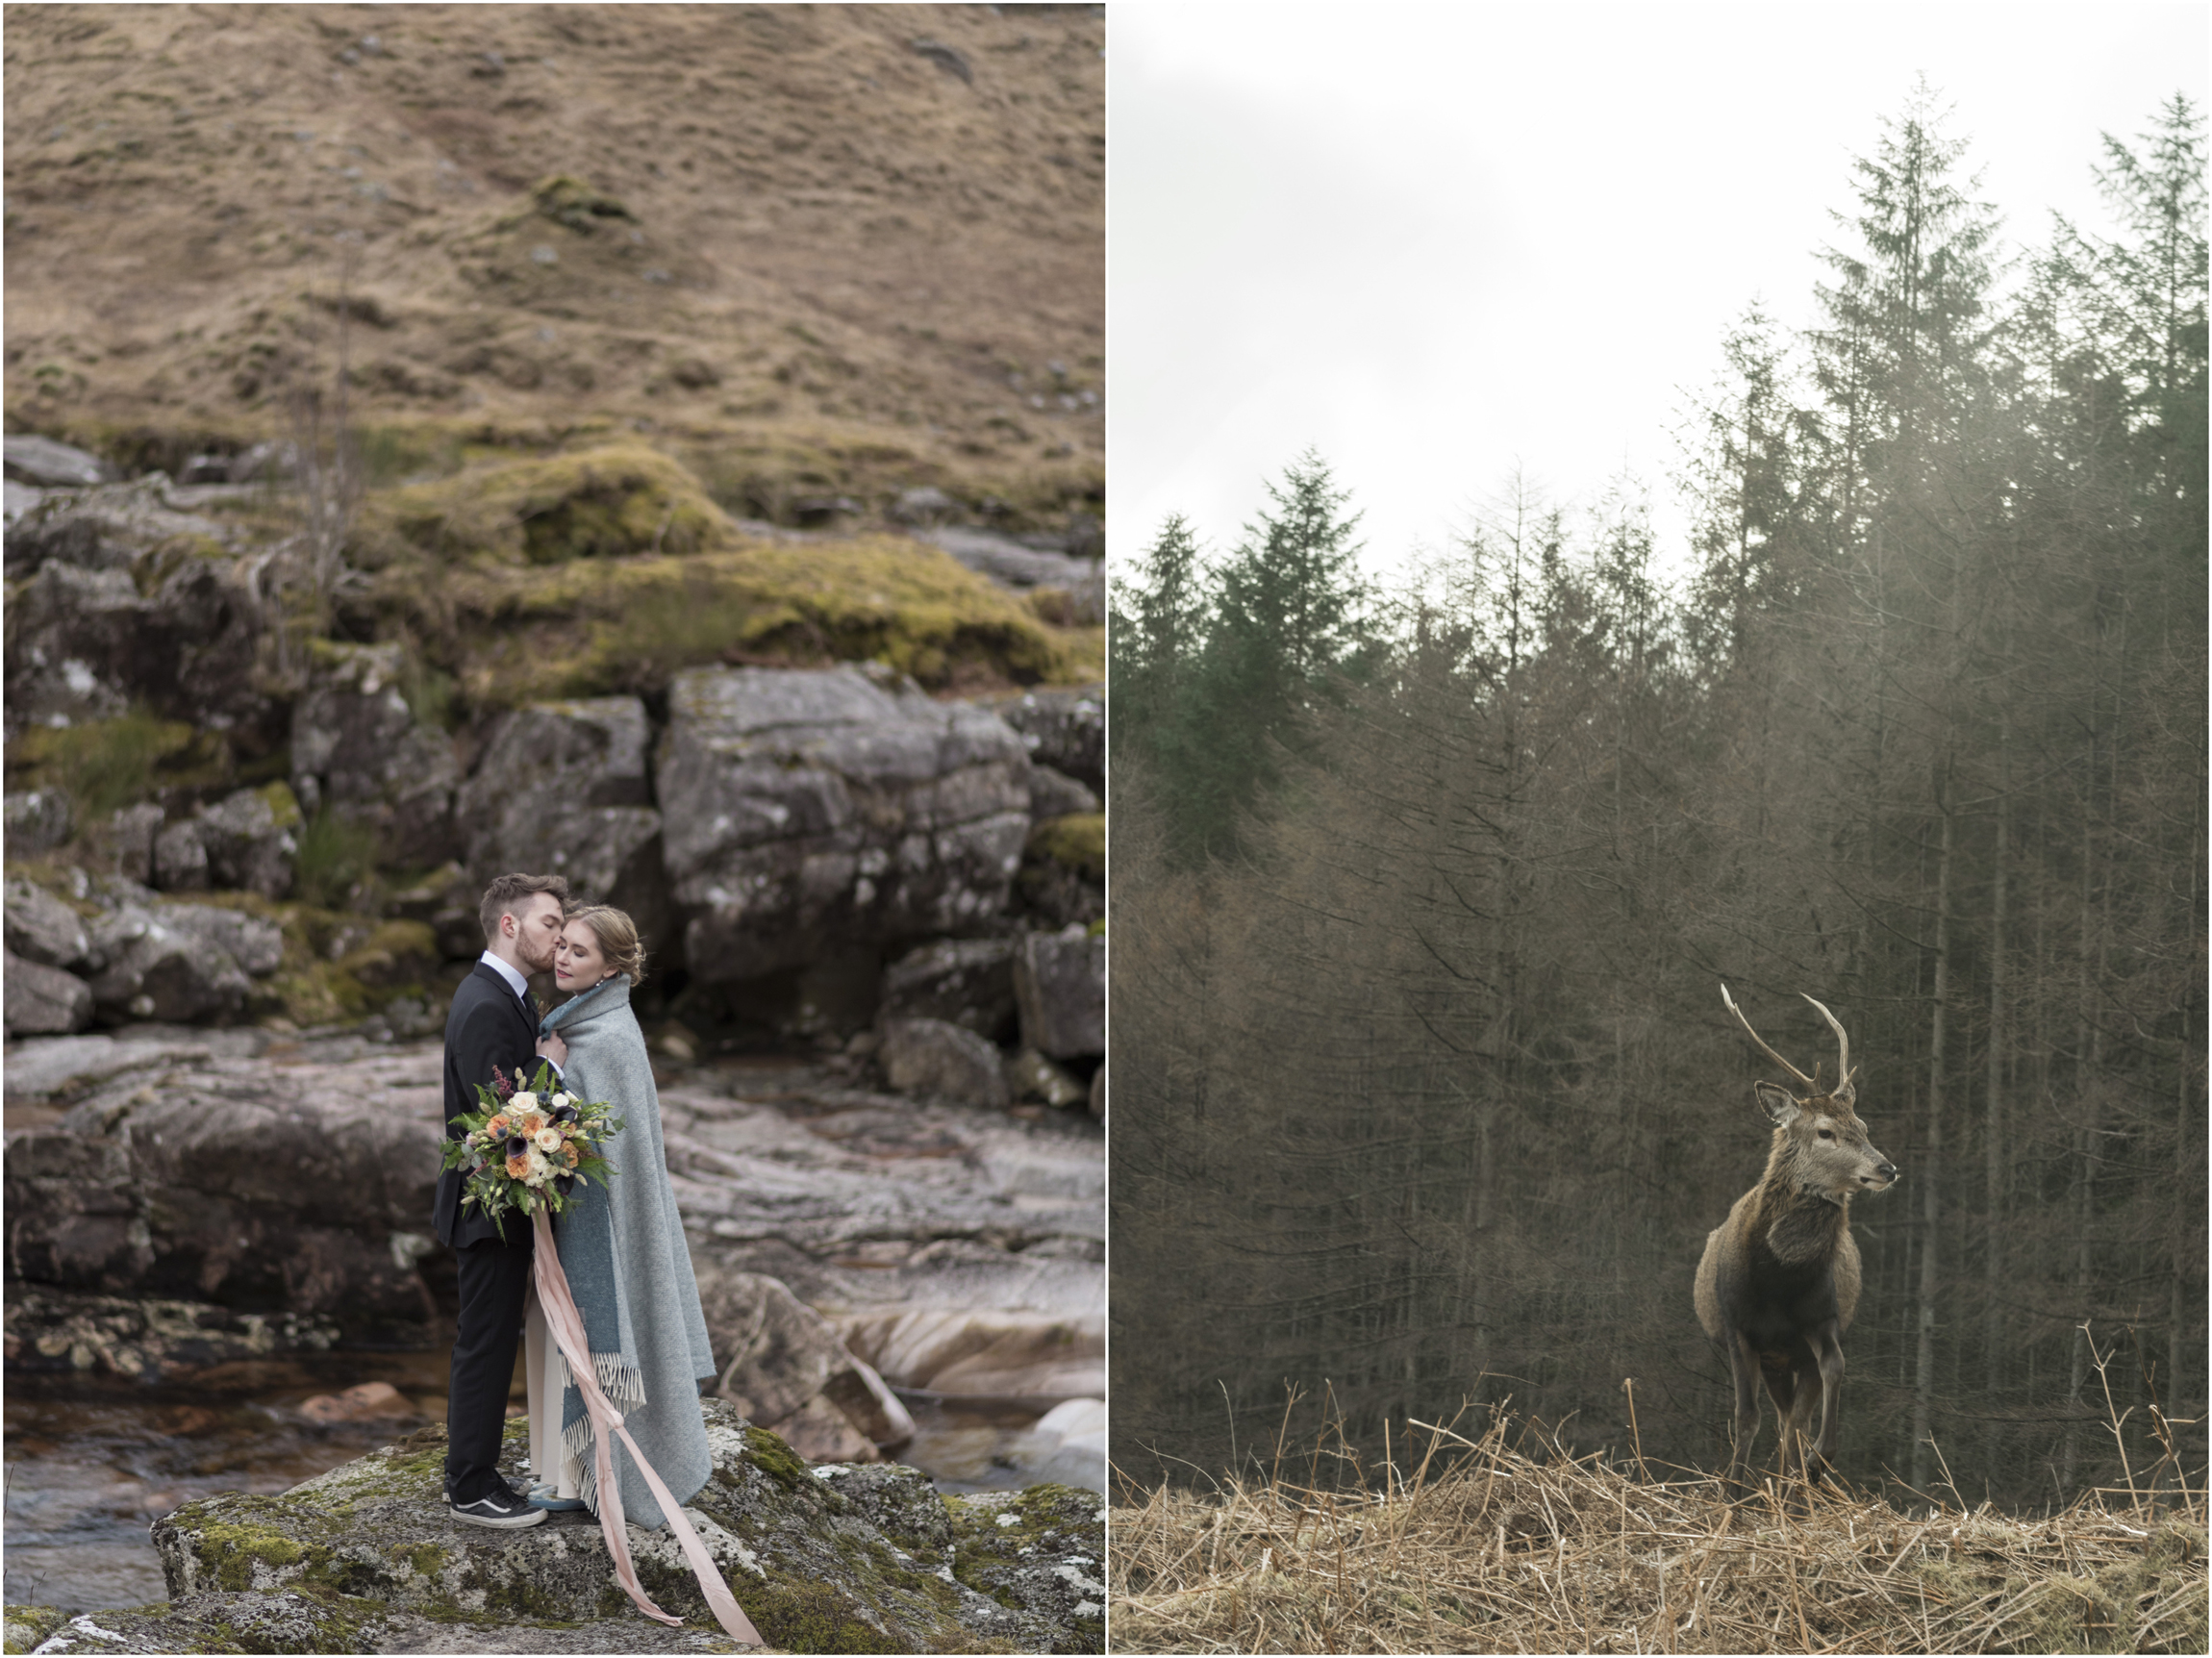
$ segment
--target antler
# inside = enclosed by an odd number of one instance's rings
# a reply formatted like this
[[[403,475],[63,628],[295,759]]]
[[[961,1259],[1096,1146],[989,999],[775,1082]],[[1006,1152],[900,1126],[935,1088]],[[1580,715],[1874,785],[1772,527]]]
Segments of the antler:
[[[1761,1038],[1734,1002],[1724,982],[1721,988],[1724,1002],[1756,1045],[1766,1054],[1810,1091],[1819,1093],[1817,1083],[1781,1056]]]
[[[1839,1043],[1839,1054],[1838,1068],[1841,1079],[1833,1093],[1839,1093],[1848,1087],[1854,1073],[1848,1063],[1848,1040],[1846,1030],[1825,1005],[1801,992],[1801,995],[1822,1015],[1835,1034]]]

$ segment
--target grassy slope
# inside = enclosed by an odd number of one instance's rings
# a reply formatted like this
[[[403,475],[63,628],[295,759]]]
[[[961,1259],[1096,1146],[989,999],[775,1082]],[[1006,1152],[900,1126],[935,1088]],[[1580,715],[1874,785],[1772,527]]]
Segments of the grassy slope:
[[[10,7],[6,17],[7,414],[12,428],[63,432],[162,462],[205,438],[280,435],[287,380],[327,376],[337,354],[334,304],[345,284],[360,416],[402,470],[440,444],[627,429],[677,453],[730,505],[772,516],[811,490],[858,492],[872,505],[913,482],[1008,500],[1017,519],[1045,520],[1103,479],[1102,364],[1103,19],[1091,8],[866,7]],[[579,231],[531,211],[529,188],[552,174],[574,174],[628,210]],[[967,61],[970,82],[912,50],[917,38],[950,45]]]

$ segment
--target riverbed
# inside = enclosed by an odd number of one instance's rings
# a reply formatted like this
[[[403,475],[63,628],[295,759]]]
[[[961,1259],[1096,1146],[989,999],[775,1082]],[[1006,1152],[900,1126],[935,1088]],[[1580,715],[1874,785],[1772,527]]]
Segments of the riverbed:
[[[700,1271],[765,1271],[835,1321],[907,1400],[917,1433],[896,1455],[950,1492],[1018,1487],[1043,1476],[1102,1486],[1103,1480],[1020,1467],[1025,1432],[1057,1400],[1103,1395],[1103,1134],[1086,1116],[976,1111],[882,1093],[816,1061],[767,1055],[741,1062],[670,1068],[658,1078],[671,1177]],[[276,1493],[444,1417],[447,1352],[435,1344],[416,1350],[299,1352],[200,1369],[152,1385],[99,1371],[8,1375],[5,1402],[5,1598],[86,1610],[163,1600],[166,1591],[146,1530],[153,1518],[217,1490]],[[143,1085],[245,1097],[279,1074],[289,1090],[375,1091],[385,1109],[438,1118],[440,1049],[435,1043],[376,1043],[350,1037],[271,1043],[258,1032],[205,1032],[127,1029],[99,1055],[18,1043],[8,1049],[7,1129],[52,1125],[88,1084],[123,1094]],[[310,1399],[378,1381],[393,1389],[392,1415],[328,1422],[300,1408]],[[962,1378],[927,1373],[936,1351],[977,1350]],[[962,1348],[963,1320],[977,1332]]]
[[[167,1597],[161,1564],[147,1534],[152,1520],[188,1501],[220,1491],[277,1493],[444,1418],[445,1354],[336,1352],[223,1365],[195,1376],[189,1386],[145,1387],[118,1377],[38,1376],[10,1377],[5,1399],[5,1597],[8,1602],[54,1605],[72,1612],[147,1604]],[[941,1402],[914,1396],[909,1404],[918,1431],[897,1459],[925,1470],[946,1493],[1015,1488],[1029,1482],[1013,1456],[1039,1411],[1018,1402]],[[320,1422],[300,1409],[309,1399],[369,1382],[389,1383],[407,1411],[358,1421]]]

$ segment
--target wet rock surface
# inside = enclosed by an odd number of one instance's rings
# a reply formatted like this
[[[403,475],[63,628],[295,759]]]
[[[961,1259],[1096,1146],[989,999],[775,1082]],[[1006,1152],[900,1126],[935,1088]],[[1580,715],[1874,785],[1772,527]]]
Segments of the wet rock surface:
[[[5,1168],[10,1365],[157,1377],[230,1357],[318,1349],[364,1336],[429,1346],[439,1319],[428,1217],[441,1108],[440,1045],[138,1025],[120,1032],[17,1042],[8,1053],[9,1135]],[[911,1433],[884,1384],[934,1397],[1026,1400],[1032,1410],[1103,1394],[1103,1134],[1083,1116],[1054,1112],[1035,1118],[878,1093],[850,1062],[766,1058],[664,1068],[660,1091],[666,1154],[726,1389],[819,1453],[870,1457]]]

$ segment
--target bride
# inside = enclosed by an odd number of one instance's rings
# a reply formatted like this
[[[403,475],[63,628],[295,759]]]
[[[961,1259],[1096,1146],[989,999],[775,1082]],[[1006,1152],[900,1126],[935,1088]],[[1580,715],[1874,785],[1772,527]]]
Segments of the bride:
[[[556,986],[574,996],[545,1016],[540,1029],[559,1032],[568,1044],[563,1086],[581,1100],[606,1101],[626,1126],[606,1147],[614,1177],[579,1186],[554,1226],[560,1259],[583,1319],[596,1377],[646,1458],[680,1505],[701,1490],[711,1471],[698,1383],[716,1374],[687,1244],[666,1171],[654,1079],[630,997],[645,967],[637,927],[622,910],[590,905],[570,912],[555,949]],[[591,1423],[533,1292],[525,1319],[534,1506],[556,1510],[598,1507]],[[626,1447],[617,1439],[610,1448],[623,1512],[630,1523],[665,1530],[667,1520]]]

